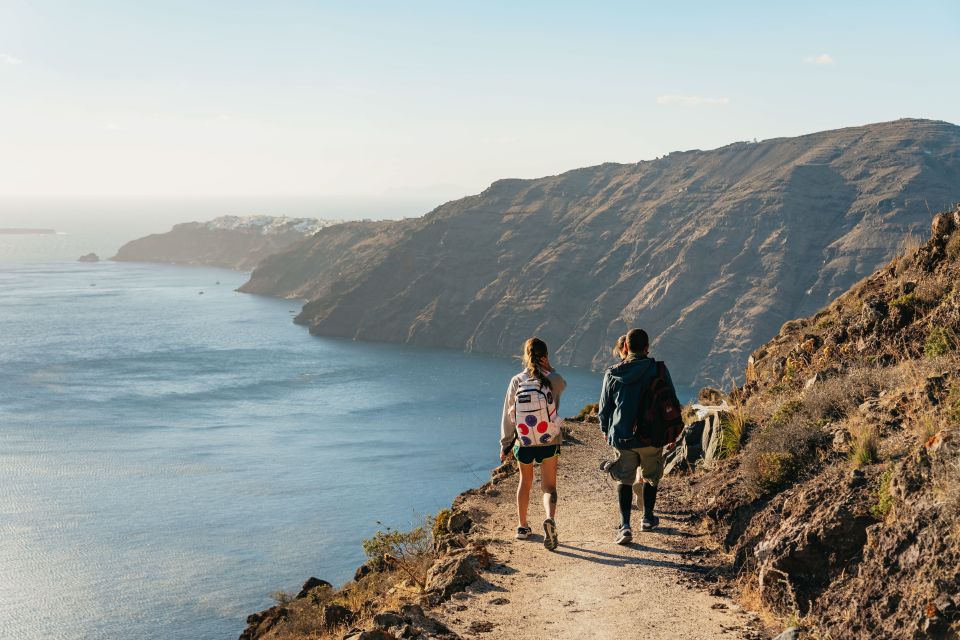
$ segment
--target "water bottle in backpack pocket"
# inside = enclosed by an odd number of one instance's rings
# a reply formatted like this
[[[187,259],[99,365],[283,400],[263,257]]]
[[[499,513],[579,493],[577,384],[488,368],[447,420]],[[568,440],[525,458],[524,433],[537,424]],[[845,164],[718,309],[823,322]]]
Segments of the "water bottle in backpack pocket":
[[[524,378],[520,380],[514,399],[514,405],[517,440],[520,446],[544,446],[557,439],[561,432],[554,395],[549,387],[541,384],[539,380],[524,374]]]

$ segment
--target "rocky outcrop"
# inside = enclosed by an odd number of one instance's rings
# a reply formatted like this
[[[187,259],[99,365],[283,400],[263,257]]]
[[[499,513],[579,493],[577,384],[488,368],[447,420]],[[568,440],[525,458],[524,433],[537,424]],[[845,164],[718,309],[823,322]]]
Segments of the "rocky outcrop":
[[[320,229],[338,222],[312,219],[263,216],[240,217],[236,216],[223,216],[208,222],[190,222],[176,225],[167,233],[147,236],[124,244],[112,259],[118,261],[151,262],[209,266],[248,271],[266,257],[308,237]]]
[[[258,265],[242,291],[311,300],[295,319],[316,334],[514,355],[523,339],[535,334],[547,340],[557,364],[606,366],[611,345],[630,326],[644,326],[654,338],[653,351],[670,362],[675,382],[723,382],[726,375],[740,375],[748,354],[790,318],[812,313],[892,257],[909,231],[927,225],[929,208],[943,207],[960,197],[960,127],[945,122],[903,120],[789,138],[734,144],[711,151],[676,152],[653,161],[627,165],[605,164],[534,180],[500,180],[480,194],[444,204],[422,218],[390,223],[355,223],[329,228]]]
[[[85,254],[79,257],[77,261],[85,263],[96,263],[100,261],[99,257],[96,253],[92,253]]]

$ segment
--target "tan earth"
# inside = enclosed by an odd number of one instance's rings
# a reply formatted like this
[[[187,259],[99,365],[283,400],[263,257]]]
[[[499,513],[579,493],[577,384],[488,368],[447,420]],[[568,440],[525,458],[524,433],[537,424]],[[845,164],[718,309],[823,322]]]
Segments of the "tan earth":
[[[572,436],[563,447],[559,469],[559,506],[557,519],[560,544],[554,553],[542,546],[543,509],[537,483],[531,497],[530,523],[535,534],[525,541],[514,540],[516,521],[514,498],[516,473],[496,484],[492,490],[463,497],[458,507],[467,510],[475,520],[473,535],[488,538],[495,564],[482,585],[456,595],[435,614],[461,636],[522,639],[725,639],[758,637],[758,631],[750,626],[757,618],[731,601],[683,584],[682,575],[703,572],[696,555],[682,554],[678,548],[709,543],[685,527],[684,517],[661,512],[660,529],[642,533],[635,527],[633,545],[622,546],[615,544],[615,527],[619,522],[613,481],[598,471],[598,463],[611,452],[601,437],[596,424],[572,424]],[[639,527],[640,514],[635,510],[632,525]]]

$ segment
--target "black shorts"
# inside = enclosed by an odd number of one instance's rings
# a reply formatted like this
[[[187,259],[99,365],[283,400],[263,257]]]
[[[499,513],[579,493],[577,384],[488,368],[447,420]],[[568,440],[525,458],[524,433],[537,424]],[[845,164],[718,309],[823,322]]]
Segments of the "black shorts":
[[[516,444],[513,449],[514,458],[521,464],[528,464],[541,463],[545,460],[560,455],[560,445],[522,447]]]

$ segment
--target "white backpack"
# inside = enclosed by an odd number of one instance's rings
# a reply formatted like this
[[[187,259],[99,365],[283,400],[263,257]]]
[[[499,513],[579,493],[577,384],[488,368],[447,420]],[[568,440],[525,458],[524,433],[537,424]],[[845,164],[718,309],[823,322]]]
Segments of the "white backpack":
[[[524,373],[519,381],[514,400],[514,409],[517,440],[520,447],[543,446],[557,438],[561,432],[560,423],[557,417],[557,404],[551,388],[541,385],[539,380]]]

